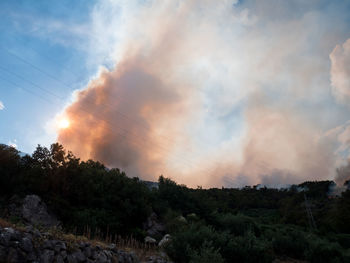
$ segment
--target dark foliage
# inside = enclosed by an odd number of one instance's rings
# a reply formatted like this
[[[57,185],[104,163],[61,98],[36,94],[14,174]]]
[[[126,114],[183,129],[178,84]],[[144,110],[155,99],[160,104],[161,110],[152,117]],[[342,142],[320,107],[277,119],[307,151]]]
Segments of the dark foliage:
[[[138,178],[130,178],[123,172],[118,169],[108,169],[102,164],[93,160],[82,161],[66,150],[57,142],[48,149],[39,145],[33,154],[21,157],[16,149],[5,145],[0,145],[0,204],[4,207],[9,199],[15,195],[22,197],[28,194],[36,194],[42,197],[50,209],[56,213],[66,230],[84,233],[89,229],[93,235],[95,231],[110,235],[132,236],[142,240],[145,235],[142,225],[154,210],[166,226],[173,240],[164,248],[175,262],[271,262],[277,257],[287,257],[315,262],[347,262],[350,254],[350,190],[344,191],[340,197],[329,198],[329,188],[335,185],[332,181],[308,182],[285,189],[272,189],[264,187],[246,187],[242,189],[215,188],[211,189],[192,189],[161,176],[158,183],[158,189],[150,188]],[[316,229],[310,227],[305,207],[305,196],[315,219]]]

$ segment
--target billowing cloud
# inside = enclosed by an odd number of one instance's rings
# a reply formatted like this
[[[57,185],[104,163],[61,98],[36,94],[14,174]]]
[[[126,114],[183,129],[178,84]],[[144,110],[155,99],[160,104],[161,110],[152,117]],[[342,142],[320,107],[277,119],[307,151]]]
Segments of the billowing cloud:
[[[145,3],[100,1],[93,10],[92,25],[91,57],[109,55],[116,65],[111,69],[104,69],[83,89],[75,93],[75,100],[67,107],[62,115],[70,121],[70,127],[58,129],[58,140],[83,159],[92,158],[99,160],[112,167],[119,167],[131,175],[154,181],[161,173],[189,186],[239,186],[249,184],[279,185],[311,180],[333,178],[338,159],[336,142],[347,139],[345,135],[325,136],[325,132],[346,121],[347,113],[343,111],[335,118],[329,115],[330,110],[338,110],[329,91],[329,54],[339,40],[340,33],[333,30],[332,23],[341,24],[339,20],[326,19],[325,10],[318,9],[315,3],[293,5],[277,1],[279,12],[290,14],[277,19],[270,9],[259,1],[219,1],[208,0],[170,1],[150,1]]]
[[[330,55],[331,63],[332,61],[331,74],[332,90],[334,95],[339,102],[346,103],[350,105],[350,38],[346,42],[341,45],[337,45],[334,49]]]
[[[5,107],[2,101],[0,101],[0,110],[6,109],[5,108]]]

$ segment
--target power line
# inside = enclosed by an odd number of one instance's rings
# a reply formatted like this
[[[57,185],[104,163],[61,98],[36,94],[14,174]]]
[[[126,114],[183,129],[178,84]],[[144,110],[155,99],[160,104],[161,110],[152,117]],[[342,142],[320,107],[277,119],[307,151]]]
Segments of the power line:
[[[32,67],[43,74],[58,82],[62,84],[66,87],[71,91],[71,87],[69,85],[57,78],[38,67],[16,54],[10,51],[6,48],[2,47],[3,51],[4,50],[11,55],[19,60]],[[109,104],[105,103],[100,103],[105,107],[110,109],[119,114],[122,118],[127,119],[131,121],[135,121],[136,123],[136,120],[131,118],[126,114],[119,110],[114,108]],[[137,122],[145,129],[149,131],[150,131],[150,127],[143,122],[139,121]],[[171,138],[164,135],[159,135],[162,137],[167,140],[171,141],[172,143],[176,143],[176,141]],[[88,97],[86,97],[86,98],[90,104],[95,105],[95,103]],[[123,99],[120,95],[118,99]]]
[[[3,48],[5,51],[14,57],[32,67],[41,73],[62,84],[68,88],[70,90],[71,90],[70,86],[66,83],[55,77],[49,73],[23,58],[16,54],[15,54],[7,49],[8,48]],[[114,108],[109,104],[105,103],[100,103],[106,108],[110,109],[115,113],[119,114],[123,119],[133,122],[139,122],[137,123],[141,125],[141,127],[149,131],[151,131],[149,126],[147,125],[143,122],[130,117],[126,114],[119,110]],[[177,141],[163,134],[162,134],[158,136],[168,141],[173,144],[177,144]],[[86,95],[86,99],[90,104],[95,106],[95,102],[90,98]],[[185,146],[185,147],[188,151],[189,152],[194,153],[193,150]],[[119,99],[124,99],[121,97],[119,97]],[[42,89],[41,87],[38,88]],[[64,98],[59,98],[62,99]]]
[[[32,85],[44,91],[45,91],[52,96],[53,96],[61,100],[63,100],[63,98],[43,88],[32,82],[27,80],[19,75],[3,68],[0,65],[0,69],[1,69],[7,72],[16,76],[24,81],[26,81]],[[131,140],[128,136],[132,134],[130,131],[119,126],[116,126],[115,128],[119,130],[119,131],[123,131],[127,133],[126,134],[122,133],[117,134],[127,139],[129,143],[130,142],[138,146],[140,146],[140,144],[135,141]],[[94,119],[98,119],[104,122],[108,125],[106,126],[112,133],[113,134],[115,132],[113,128],[113,127],[114,125],[108,121],[100,118],[97,116],[98,117],[93,119],[96,123],[98,121]],[[191,168],[195,168],[195,167],[189,160],[175,155],[174,157],[179,161],[185,161],[185,165]],[[144,139],[148,140],[146,139],[148,138],[142,138],[136,134],[133,134],[133,139],[138,138],[136,139],[141,139],[141,143],[143,143],[143,145],[146,145]],[[89,114],[91,114],[92,113],[79,105],[81,111],[83,111]],[[168,149],[160,146],[162,145],[157,145],[157,147],[162,149],[168,152]],[[37,96],[39,95],[32,92],[31,92],[33,95]],[[12,84],[17,86],[19,86],[14,83],[12,81]],[[30,90],[23,88],[23,89],[30,92]],[[92,114],[95,118],[96,114]],[[45,100],[47,100],[48,99],[41,97]],[[11,81],[5,80],[9,82]],[[213,171],[215,170],[214,168]]]
[[[41,73],[62,84],[67,87],[71,90],[70,86],[66,83],[55,77],[51,74],[42,69],[30,62],[16,54],[10,51],[6,48],[3,48],[5,51],[17,59],[28,65],[32,67]],[[18,74],[0,66],[0,70],[1,69],[27,82],[45,92],[60,99],[60,100],[64,100],[64,98],[59,96],[56,94],[41,87],[29,80],[27,80]],[[119,110],[112,108],[110,104],[100,103],[104,106],[111,109],[115,112],[119,114],[122,118],[127,119],[133,122],[137,122],[133,119],[127,115]],[[176,140],[164,135],[158,135],[172,143],[176,144]],[[137,121],[142,127],[150,131],[149,126],[142,122]],[[88,103],[95,106],[95,102],[88,97],[86,97]],[[129,130],[117,126],[119,130],[122,130],[130,134]],[[168,149],[163,147],[158,144],[158,147],[168,152]],[[193,153],[193,150],[185,146],[189,152]],[[193,167],[193,165],[189,160],[183,159],[189,162],[190,166]],[[107,123],[107,121],[102,118],[99,119]],[[140,136],[134,133],[134,136],[140,138]],[[91,114],[88,110],[83,110],[89,114]],[[215,161],[214,165],[219,165],[219,163]],[[113,125],[109,123],[109,126],[113,127]],[[215,168],[212,170],[214,171],[217,169]],[[93,114],[96,115],[96,113]]]

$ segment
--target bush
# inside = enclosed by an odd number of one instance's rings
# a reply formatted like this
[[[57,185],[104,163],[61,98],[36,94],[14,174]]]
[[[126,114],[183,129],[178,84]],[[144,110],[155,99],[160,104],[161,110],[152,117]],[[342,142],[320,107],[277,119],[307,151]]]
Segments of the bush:
[[[275,236],[272,243],[275,253],[279,255],[285,255],[289,256],[293,258],[303,259],[305,256],[305,251],[308,247],[308,243],[303,233],[300,232],[296,230],[295,231],[291,231],[286,234],[279,233],[275,234]]]
[[[168,255],[176,262],[189,262],[193,256],[197,253],[199,257],[202,253],[200,252],[203,247],[204,243],[210,241],[214,249],[219,249],[221,244],[222,246],[224,243],[225,236],[221,236],[219,232],[218,234],[212,227],[198,223],[188,226],[184,226],[177,232],[172,235],[172,241],[166,248]]]
[[[215,249],[210,241],[205,241],[199,251],[195,250],[191,256],[190,257],[190,263],[214,263],[212,262],[218,263],[222,263],[225,261],[224,260],[219,252],[219,249]]]
[[[212,223],[218,228],[218,229],[228,231],[232,234],[236,236],[242,236],[246,234],[246,232],[251,231],[255,234],[253,235],[259,236],[260,234],[260,230],[259,228],[252,218],[249,217],[241,214],[236,215],[230,214],[232,213],[229,213],[225,214],[216,214],[215,217],[215,222]]]
[[[320,239],[316,239],[311,242],[311,245],[309,250],[307,253],[307,259],[312,263],[321,263],[340,262],[344,262],[344,258],[342,252],[341,253],[341,248],[337,243],[333,243]]]
[[[271,262],[273,258],[270,247],[270,243],[265,240],[261,239],[257,239],[251,231],[248,231],[244,236],[240,236],[231,238],[229,242],[225,246],[222,250],[222,254],[227,261],[228,262]]]

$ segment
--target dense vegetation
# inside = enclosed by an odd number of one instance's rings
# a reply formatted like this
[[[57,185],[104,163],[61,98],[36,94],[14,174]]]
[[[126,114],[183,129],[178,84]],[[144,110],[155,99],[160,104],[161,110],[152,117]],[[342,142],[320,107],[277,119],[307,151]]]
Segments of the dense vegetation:
[[[20,156],[18,150],[5,145],[0,145],[0,191],[1,207],[5,208],[10,198],[15,195],[37,194],[43,198],[50,208],[59,217],[67,231],[75,230],[82,233],[88,228],[93,232],[98,229],[106,234],[115,235],[132,236],[142,240],[146,234],[141,225],[153,211],[162,219],[172,237],[172,241],[166,248],[168,255],[176,262],[270,262],[277,257],[287,257],[315,262],[350,262],[350,190],[345,191],[339,197],[329,198],[329,189],[335,185],[332,181],[308,182],[285,189],[273,189],[262,187],[246,187],[242,189],[221,188],[223,189],[192,189],[160,176],[158,188],[150,188],[137,178],[130,178],[118,169],[107,169],[103,164],[90,160],[85,162],[81,161],[58,144],[52,144],[49,150],[39,145],[32,155]],[[309,223],[305,207],[305,194],[317,226],[313,227]]]

